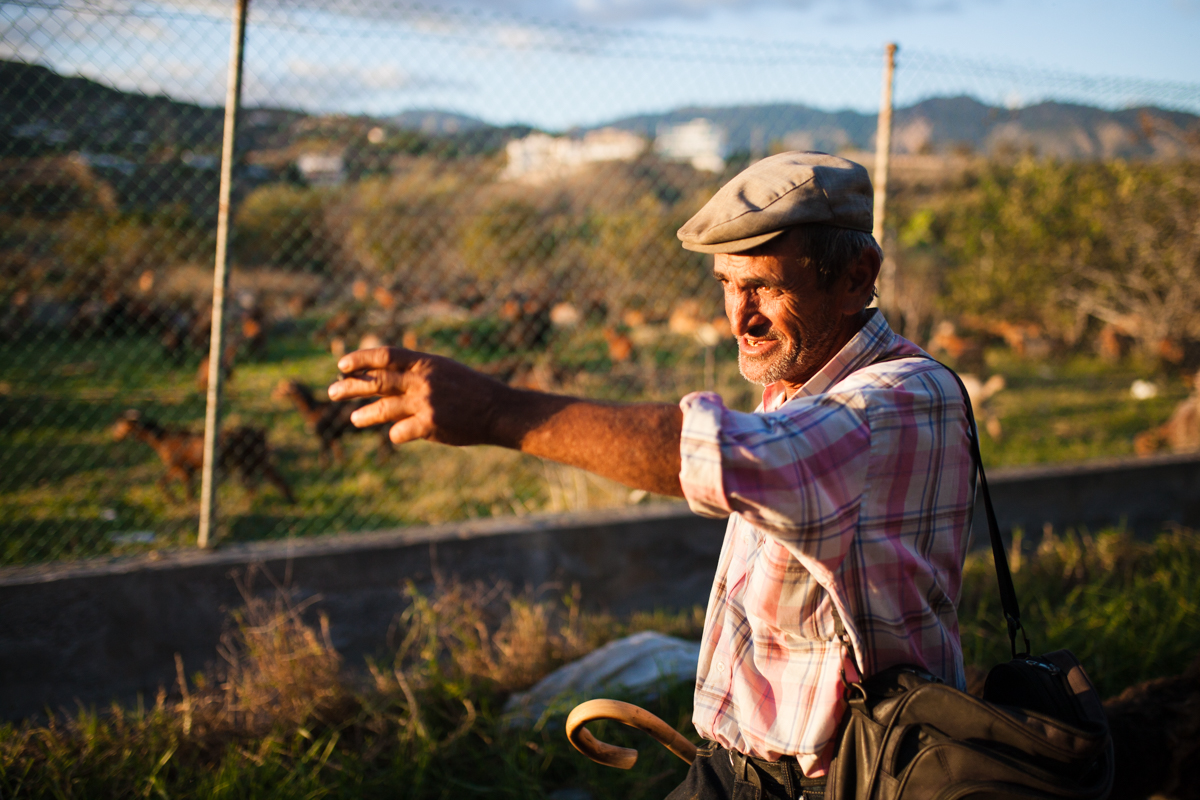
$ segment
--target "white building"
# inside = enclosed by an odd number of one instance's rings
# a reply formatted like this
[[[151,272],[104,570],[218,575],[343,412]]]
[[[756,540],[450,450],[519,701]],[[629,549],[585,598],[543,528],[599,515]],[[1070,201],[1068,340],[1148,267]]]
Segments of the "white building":
[[[297,168],[307,183],[313,186],[336,186],[342,184],[346,179],[344,157],[340,154],[306,153],[299,156],[296,162]]]
[[[703,118],[697,118],[689,122],[677,125],[661,125],[658,130],[654,148],[659,155],[671,160],[689,162],[695,169],[713,172],[723,171],[725,164],[725,157],[728,153],[727,135],[724,129]]]
[[[582,137],[555,137],[536,132],[524,138],[510,141],[506,144],[507,164],[501,179],[542,180],[566,175],[588,164],[610,161],[632,161],[645,151],[646,141],[642,137],[630,132],[612,128],[606,128],[589,132]]]

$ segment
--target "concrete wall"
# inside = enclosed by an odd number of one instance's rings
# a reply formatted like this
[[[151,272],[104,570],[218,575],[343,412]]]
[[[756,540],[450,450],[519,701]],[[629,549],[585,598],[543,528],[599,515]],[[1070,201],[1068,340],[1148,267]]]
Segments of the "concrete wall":
[[[402,586],[410,580],[429,590],[435,573],[464,580],[507,581],[517,588],[579,583],[586,605],[620,614],[646,607],[689,607],[706,599],[722,538],[724,520],[701,519],[675,504],[550,517],[492,520],[434,527],[225,548],[212,552],[173,552],[152,561],[147,557],[5,571],[0,577],[0,718],[16,718],[81,702],[105,706],[114,698],[131,701],[139,692],[148,697],[174,681],[174,653],[181,653],[189,673],[213,661],[227,611],[242,604],[234,576],[254,563],[294,588],[300,597],[321,594],[320,608],[328,614],[335,646],[352,664],[384,645],[389,624],[403,607]],[[270,582],[259,577],[254,589],[271,591]]]
[[[139,692],[151,698],[159,686],[174,682],[174,653],[181,653],[189,673],[213,660],[228,610],[242,604],[234,576],[256,563],[302,596],[321,595],[320,607],[329,615],[334,644],[352,665],[384,645],[387,629],[403,605],[402,587],[409,579],[428,590],[436,573],[463,580],[506,581],[515,587],[580,584],[585,606],[621,614],[637,609],[689,607],[706,601],[725,522],[696,517],[678,503],[556,516],[515,518],[298,541],[232,546],[212,552],[196,551],[0,571],[0,718],[18,718],[50,709],[133,700]],[[1083,523],[1094,529],[1124,521],[1141,533],[1151,533],[1167,520],[1200,528],[1200,457],[1175,457],[993,472],[991,483],[1002,528],[1021,526],[1035,539],[1046,521],[1058,528]],[[976,513],[974,547],[987,547],[982,510]],[[254,588],[270,591],[271,583],[260,578]]]
[[[1200,529],[1200,453],[1137,459],[1099,460],[1077,464],[1031,467],[991,471],[989,478],[999,523],[1006,532],[1019,525],[1031,538],[1039,535],[1047,522],[1060,531],[1067,527],[1097,529],[1120,524],[1141,536],[1154,535],[1168,521]],[[981,502],[975,516],[973,543],[978,547],[987,535]]]

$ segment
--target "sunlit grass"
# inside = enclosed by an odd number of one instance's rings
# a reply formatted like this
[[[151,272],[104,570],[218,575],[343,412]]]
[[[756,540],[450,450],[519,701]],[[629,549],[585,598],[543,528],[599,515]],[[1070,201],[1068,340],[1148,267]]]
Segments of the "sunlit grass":
[[[1158,375],[1150,368],[1129,362],[1112,366],[1093,356],[1076,356],[1062,361],[1037,363],[1017,359],[1006,353],[996,352],[990,360],[992,372],[1004,375],[1008,386],[989,401],[985,408],[1001,421],[1001,435],[998,439],[983,431],[981,447],[987,466],[1015,466],[1133,455],[1134,435],[1167,420],[1176,404],[1190,392],[1182,378]],[[1158,397],[1137,401],[1129,391],[1134,379],[1153,379],[1159,388]]]

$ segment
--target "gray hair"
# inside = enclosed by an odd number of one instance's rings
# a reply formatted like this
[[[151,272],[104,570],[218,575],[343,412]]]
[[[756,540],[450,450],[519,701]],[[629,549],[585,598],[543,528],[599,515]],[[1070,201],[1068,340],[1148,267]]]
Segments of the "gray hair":
[[[865,249],[873,249],[883,259],[882,251],[872,234],[861,231],[821,224],[807,224],[791,228],[785,235],[798,254],[802,264],[812,264],[817,272],[819,289],[828,291],[846,271],[851,263],[858,259]]]

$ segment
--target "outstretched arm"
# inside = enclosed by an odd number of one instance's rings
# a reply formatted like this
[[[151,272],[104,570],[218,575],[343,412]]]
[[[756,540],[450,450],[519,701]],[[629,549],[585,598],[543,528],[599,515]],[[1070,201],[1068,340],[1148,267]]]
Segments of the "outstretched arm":
[[[349,353],[338,362],[338,369],[348,376],[328,388],[332,401],[377,396],[381,399],[356,411],[351,420],[359,427],[391,422],[390,439],[397,444],[419,439],[454,445],[490,444],[505,447],[582,468],[633,487],[666,495],[683,496],[679,482],[682,412],[676,405],[649,403],[624,404],[606,403],[509,387],[450,359],[397,348],[376,348]]]

